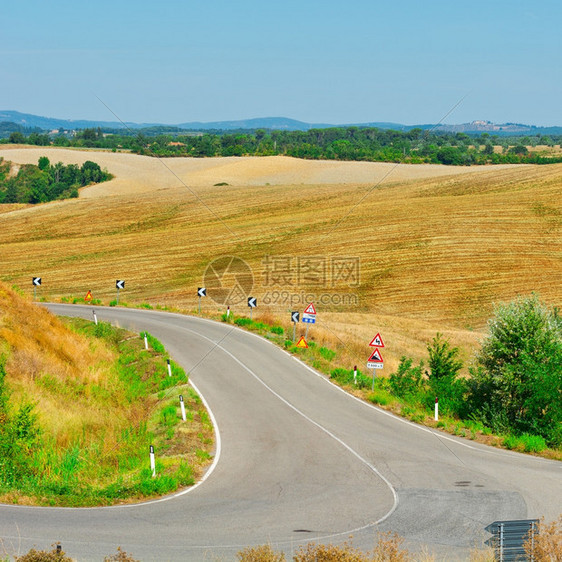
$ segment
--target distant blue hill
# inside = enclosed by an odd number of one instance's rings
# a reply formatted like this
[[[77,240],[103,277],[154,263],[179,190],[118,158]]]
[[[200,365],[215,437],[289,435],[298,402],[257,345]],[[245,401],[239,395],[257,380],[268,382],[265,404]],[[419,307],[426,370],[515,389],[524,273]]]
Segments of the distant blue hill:
[[[94,127],[113,128],[125,128],[123,124],[117,121],[113,122],[109,121],[73,120],[46,117],[23,113],[16,111],[5,110],[0,112],[0,122],[8,121],[22,126],[28,128],[38,128],[49,131],[62,128],[66,130],[74,130]],[[139,128],[151,126],[157,124],[146,124],[126,123],[126,126],[133,128]]]
[[[13,125],[18,125],[26,129],[32,129],[37,128],[48,131],[59,129],[72,130],[100,127],[106,129],[140,129],[152,127],[177,128],[196,131],[217,130],[267,129],[271,130],[304,131],[317,128],[342,127],[354,126],[361,127],[372,127],[402,131],[408,131],[416,128],[441,132],[488,133],[492,135],[558,135],[562,134],[562,126],[542,127],[513,123],[497,124],[487,121],[477,121],[455,125],[437,125],[433,124],[407,125],[390,122],[371,122],[363,123],[333,124],[319,123],[313,124],[283,117],[269,117],[241,120],[206,122],[187,122],[173,125],[158,123],[138,123],[128,122],[124,124],[118,121],[73,120],[45,117],[8,110],[2,110],[0,114],[0,123],[7,122]]]

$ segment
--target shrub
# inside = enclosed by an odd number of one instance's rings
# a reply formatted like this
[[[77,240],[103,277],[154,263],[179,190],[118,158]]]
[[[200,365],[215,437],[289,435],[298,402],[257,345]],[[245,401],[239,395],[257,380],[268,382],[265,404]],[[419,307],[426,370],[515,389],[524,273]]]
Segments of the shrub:
[[[392,390],[396,395],[404,398],[414,396],[418,394],[424,389],[423,370],[423,362],[420,362],[418,366],[412,367],[413,359],[403,356],[396,372],[390,375],[389,384]]]
[[[369,395],[369,400],[374,403],[384,406],[389,404],[393,402],[394,400],[391,394],[387,391],[379,388],[375,388],[375,391]]]
[[[320,355],[329,362],[333,360],[336,356],[336,352],[328,348],[324,347],[320,347],[319,350]]]
[[[499,429],[498,420],[512,432],[541,435],[552,447],[562,446],[562,329],[557,311],[551,312],[533,295],[496,307],[495,316],[489,323],[489,332],[477,357],[477,368],[471,371],[473,378],[470,384],[470,400],[480,419],[495,430]]]
[[[275,552],[270,545],[261,545],[253,547],[248,547],[237,553],[237,559],[241,562],[284,562],[286,559],[284,553]]]
[[[538,526],[538,533],[535,533],[533,537],[529,537],[524,544],[525,551],[531,560],[540,561],[558,561],[562,560],[562,515],[559,515],[558,519],[546,525],[543,517]]]
[[[367,562],[368,558],[361,552],[345,542],[342,546],[329,544],[327,545],[309,543],[298,550],[293,557],[294,562]]]
[[[454,379],[463,366],[462,362],[458,358],[460,350],[458,347],[451,347],[450,343],[443,338],[442,334],[438,333],[431,342],[426,346],[429,354],[428,365],[430,369],[429,379],[430,383],[444,379]]]
[[[61,548],[59,551],[56,546],[53,545],[53,550],[49,551],[32,549],[27,553],[21,556],[15,556],[15,560],[18,562],[72,562],[73,559],[65,555]]]
[[[402,544],[405,540],[397,534],[392,532],[378,534],[377,542],[374,548],[372,560],[382,562],[386,561],[391,562],[406,562],[411,559],[408,551],[402,549]]]
[[[121,549],[121,547],[117,547],[117,553],[110,556],[104,557],[104,562],[140,562],[134,558],[126,552]]]

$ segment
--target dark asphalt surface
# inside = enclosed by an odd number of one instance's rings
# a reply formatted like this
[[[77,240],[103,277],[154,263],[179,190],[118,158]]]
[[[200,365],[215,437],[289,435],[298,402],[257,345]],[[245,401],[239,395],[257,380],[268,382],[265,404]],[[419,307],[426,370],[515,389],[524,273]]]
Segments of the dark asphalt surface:
[[[98,318],[137,331],[149,331],[164,343],[174,360],[182,365],[208,404],[218,428],[216,463],[203,482],[189,491],[155,502],[129,506],[72,509],[0,506],[0,538],[6,553],[26,553],[31,547],[46,548],[59,540],[67,554],[79,560],[101,560],[121,547],[140,560],[236,560],[235,553],[247,545],[269,543],[289,555],[308,541],[340,543],[352,536],[354,547],[371,549],[378,532],[392,530],[406,538],[406,546],[414,550],[426,545],[444,560],[465,559],[468,551],[490,536],[483,529],[495,520],[546,516],[551,519],[560,514],[562,503],[562,463],[494,449],[415,425],[353,398],[295,359],[263,339],[233,327],[203,319],[160,312],[96,307]],[[92,318],[92,307],[48,305],[57,314]]]

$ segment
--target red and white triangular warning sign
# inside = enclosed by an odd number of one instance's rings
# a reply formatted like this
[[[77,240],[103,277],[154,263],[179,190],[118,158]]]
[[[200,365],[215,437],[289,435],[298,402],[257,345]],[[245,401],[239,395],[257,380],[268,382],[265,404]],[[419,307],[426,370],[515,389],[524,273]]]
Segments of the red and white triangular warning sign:
[[[313,303],[311,303],[305,308],[304,313],[307,314],[316,314],[316,310]]]
[[[378,349],[375,349],[371,355],[368,360],[368,362],[379,363],[383,363],[383,358]]]
[[[369,346],[373,347],[377,347],[381,348],[385,347],[381,336],[380,333],[377,333],[370,343]]]

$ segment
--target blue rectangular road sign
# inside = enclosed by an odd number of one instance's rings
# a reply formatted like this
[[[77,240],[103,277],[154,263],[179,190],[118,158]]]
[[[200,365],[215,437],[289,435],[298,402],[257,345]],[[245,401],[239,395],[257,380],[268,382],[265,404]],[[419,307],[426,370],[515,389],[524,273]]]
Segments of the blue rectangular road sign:
[[[310,315],[311,316],[306,316],[303,314],[302,322],[305,323],[315,323],[316,320],[314,316]]]

